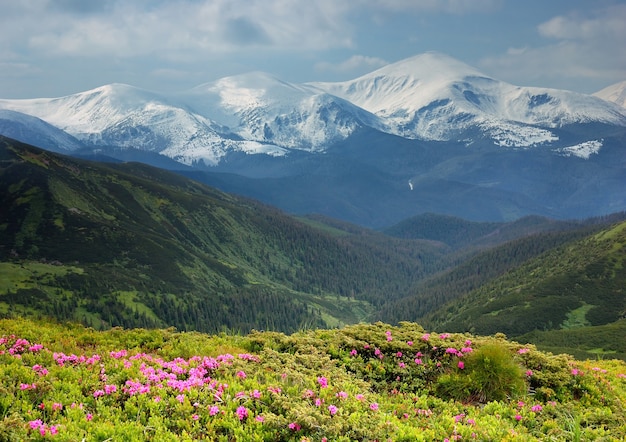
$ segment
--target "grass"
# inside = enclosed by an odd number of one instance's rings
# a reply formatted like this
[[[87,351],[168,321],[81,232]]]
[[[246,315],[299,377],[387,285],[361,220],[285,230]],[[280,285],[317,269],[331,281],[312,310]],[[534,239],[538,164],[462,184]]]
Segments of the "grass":
[[[589,321],[587,321],[585,316],[588,311],[594,307],[593,305],[582,303],[584,304],[580,307],[571,311],[567,315],[567,319],[562,323],[561,328],[564,329],[569,329],[587,326],[591,325]]]

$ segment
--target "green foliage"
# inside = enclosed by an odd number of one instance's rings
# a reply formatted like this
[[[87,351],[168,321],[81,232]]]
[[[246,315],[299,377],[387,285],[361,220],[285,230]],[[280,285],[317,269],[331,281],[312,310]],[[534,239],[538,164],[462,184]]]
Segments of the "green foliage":
[[[411,322],[396,327],[381,323],[355,325],[334,330],[310,330],[287,335],[276,332],[255,332],[249,335],[209,335],[168,330],[120,329],[97,331],[76,325],[15,319],[0,321],[0,440],[74,440],[221,441],[345,441],[390,440],[399,441],[470,440],[622,440],[626,435],[626,364],[621,361],[580,362],[566,356],[554,356],[501,338],[430,332]],[[530,388],[517,391],[505,382],[517,383],[518,375]],[[469,396],[449,398],[464,389]],[[481,403],[469,399],[477,399],[477,390],[482,395]]]
[[[464,402],[473,401],[481,402],[500,401],[521,396],[525,392],[526,387],[521,366],[512,356],[509,349],[500,344],[494,343],[482,347],[470,353],[464,358],[462,368],[439,378],[437,388],[445,395]]]
[[[623,288],[626,283],[626,268],[623,264],[626,251],[626,222],[622,221],[580,239],[566,242],[558,247],[549,249],[539,256],[475,289],[456,300],[449,303],[424,317],[424,323],[430,326],[442,327],[454,331],[467,330],[478,333],[489,334],[503,332],[510,336],[531,338],[542,331],[554,330],[554,333],[542,334],[543,345],[561,346],[564,341],[559,335],[558,329],[573,327],[572,317],[576,317],[575,323],[582,328],[587,323],[593,326],[600,326],[618,322],[626,313],[626,298],[623,293]],[[592,348],[590,344],[582,344],[583,347]],[[550,343],[550,336],[554,336],[554,341]],[[571,345],[571,351],[575,351],[575,346]]]

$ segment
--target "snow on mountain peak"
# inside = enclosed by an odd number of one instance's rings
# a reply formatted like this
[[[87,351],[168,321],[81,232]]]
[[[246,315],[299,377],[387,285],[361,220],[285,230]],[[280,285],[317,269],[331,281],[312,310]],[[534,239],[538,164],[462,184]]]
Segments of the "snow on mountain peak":
[[[201,160],[208,164],[215,164],[230,151],[283,155],[291,149],[321,152],[334,143],[345,139],[363,126],[408,138],[435,140],[464,140],[469,144],[477,139],[488,139],[496,145],[506,147],[526,147],[556,144],[559,139],[555,129],[569,124],[598,122],[626,126],[626,113],[623,108],[597,97],[552,89],[519,87],[493,79],[459,60],[433,51],[399,61],[350,81],[331,83],[291,84],[264,72],[255,72],[222,78],[180,93],[165,95],[124,84],[111,84],[64,97],[21,100],[0,100],[0,109],[8,109],[37,117],[67,132],[86,144],[131,147],[162,153],[187,164]],[[613,97],[612,90],[604,94]],[[586,144],[582,152],[589,150]]]
[[[316,150],[323,149],[333,141],[346,138],[360,125],[380,126],[381,124],[376,117],[351,103],[310,86],[288,83],[264,72],[253,72],[246,74],[228,77],[201,85],[180,95],[179,99],[187,104],[195,112],[212,118],[228,127],[235,133],[245,139],[262,143],[269,143],[288,148],[308,150]]]
[[[573,92],[542,88],[519,87],[490,78],[473,67],[445,55],[434,53],[426,53],[397,62],[350,81],[331,83],[310,83],[315,87],[348,100],[383,118],[390,128],[391,132],[404,137],[437,140],[451,140],[465,137],[464,133],[472,128],[479,128],[498,145],[525,147],[552,142],[558,138],[549,130],[569,124],[597,121],[613,124],[626,125],[626,114],[594,97]]]
[[[615,103],[623,107],[626,107],[626,79],[625,81],[619,82],[609,86],[593,94],[595,96],[604,100]]]
[[[433,52],[428,52],[383,67],[350,81],[334,83],[310,83],[316,87],[346,99],[380,116],[394,116],[400,111],[407,113],[418,110],[440,97],[441,89],[448,87],[450,83],[470,77],[490,79],[475,69],[466,64],[445,55]]]

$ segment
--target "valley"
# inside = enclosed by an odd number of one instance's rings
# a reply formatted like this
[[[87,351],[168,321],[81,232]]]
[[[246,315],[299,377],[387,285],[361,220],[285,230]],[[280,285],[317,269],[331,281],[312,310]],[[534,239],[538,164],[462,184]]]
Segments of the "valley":
[[[626,308],[623,290],[626,213],[566,222],[534,215],[513,222],[469,221],[447,215],[423,214],[380,231],[318,215],[295,217],[250,199],[228,194],[170,172],[137,163],[97,163],[57,154],[2,137],[0,180],[3,210],[0,219],[0,314],[6,317],[46,317],[79,322],[99,330],[114,327],[174,328],[214,333],[221,331],[246,333],[253,329],[293,331],[368,322],[417,322],[434,329],[487,334],[502,332],[514,339],[527,339],[543,347],[589,357],[601,352],[624,359],[623,339],[611,339],[599,345],[600,329],[621,336]],[[576,341],[562,337],[567,333],[577,334]]]

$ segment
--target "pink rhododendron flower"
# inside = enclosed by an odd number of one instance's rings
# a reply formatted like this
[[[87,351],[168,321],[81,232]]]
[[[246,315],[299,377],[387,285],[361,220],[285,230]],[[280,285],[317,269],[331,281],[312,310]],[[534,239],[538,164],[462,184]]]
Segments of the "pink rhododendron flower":
[[[465,368],[464,363],[463,361],[459,361],[458,364],[458,368],[462,370],[463,369]]]
[[[317,378],[318,384],[319,384],[321,388],[327,388],[328,386],[328,381],[326,377],[321,376]]]
[[[44,425],[41,419],[37,419],[29,422],[29,425],[31,429],[37,429]]]
[[[212,416],[216,415],[219,411],[219,406],[215,405],[213,405],[209,407],[209,415]]]
[[[248,417],[249,413],[248,409],[247,408],[243,406],[239,406],[236,410],[236,413],[240,421],[242,421],[246,419]]]
[[[331,405],[328,406],[329,413],[332,415],[335,415],[337,413],[338,409],[336,406],[331,404]]]
[[[372,402],[369,406],[370,410],[375,411],[376,411],[380,408],[379,407],[378,403],[374,402]]]

